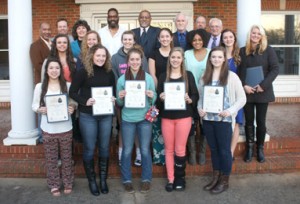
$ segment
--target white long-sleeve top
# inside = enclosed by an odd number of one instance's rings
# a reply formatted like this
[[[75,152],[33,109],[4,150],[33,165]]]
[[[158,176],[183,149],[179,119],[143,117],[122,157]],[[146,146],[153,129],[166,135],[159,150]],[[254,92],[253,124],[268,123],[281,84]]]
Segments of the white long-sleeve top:
[[[54,134],[59,133],[67,132],[71,130],[72,128],[72,122],[70,114],[69,116],[70,116],[68,121],[64,121],[52,123],[48,123],[46,115],[41,115],[41,122],[40,126],[42,130],[48,133]],[[40,99],[42,88],[41,90],[42,84],[43,83],[39,83],[35,86],[33,100],[32,105],[32,109],[34,112],[38,112],[37,111],[40,106]],[[52,95],[61,94],[60,91],[54,91],[48,90],[46,94],[47,95]],[[77,103],[69,97],[68,96],[68,101],[69,105],[73,103],[76,107],[77,105]],[[67,82],[67,87],[69,91],[70,83]]]
[[[230,112],[232,119],[232,126],[234,129],[235,123],[235,118],[237,114],[238,110],[239,110],[245,105],[246,101],[246,96],[241,82],[239,78],[236,74],[231,71],[229,71],[227,87],[229,99],[230,107],[226,110]],[[199,92],[198,109],[202,109],[203,105],[203,88],[204,86],[202,78],[201,78],[199,82]]]

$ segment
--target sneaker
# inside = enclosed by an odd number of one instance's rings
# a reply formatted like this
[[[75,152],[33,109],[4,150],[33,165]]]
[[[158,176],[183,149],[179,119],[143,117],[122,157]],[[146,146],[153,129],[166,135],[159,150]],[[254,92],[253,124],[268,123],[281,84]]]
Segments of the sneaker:
[[[146,193],[150,190],[150,186],[151,186],[150,182],[146,181],[141,183],[141,187],[140,192],[142,193]]]
[[[169,183],[165,186],[165,190],[168,192],[172,192],[173,190],[173,183]]]
[[[135,193],[134,189],[133,188],[132,183],[124,183],[124,187],[126,192],[129,193]]]
[[[141,165],[141,160],[137,159],[135,159],[134,164],[136,166],[140,167]]]

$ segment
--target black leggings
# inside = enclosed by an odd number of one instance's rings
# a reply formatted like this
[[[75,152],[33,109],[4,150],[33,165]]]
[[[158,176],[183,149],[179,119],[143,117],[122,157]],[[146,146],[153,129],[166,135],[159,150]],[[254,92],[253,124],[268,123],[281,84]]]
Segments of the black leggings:
[[[268,103],[248,103],[248,101],[244,107],[245,121],[245,126],[254,126],[254,117],[256,116],[256,134],[257,142],[256,140],[257,145],[263,145],[264,143],[266,131],[266,115],[268,107]]]

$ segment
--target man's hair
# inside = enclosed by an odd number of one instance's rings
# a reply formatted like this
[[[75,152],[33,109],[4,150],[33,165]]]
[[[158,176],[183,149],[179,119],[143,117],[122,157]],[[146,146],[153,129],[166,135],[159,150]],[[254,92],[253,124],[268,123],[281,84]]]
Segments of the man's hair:
[[[117,14],[118,16],[119,14],[119,13],[117,9],[115,8],[110,8],[107,13],[107,16],[111,11],[115,11]]]
[[[60,18],[56,21],[56,25],[58,25],[59,22],[64,21],[67,23],[68,26],[68,22],[66,18]]]

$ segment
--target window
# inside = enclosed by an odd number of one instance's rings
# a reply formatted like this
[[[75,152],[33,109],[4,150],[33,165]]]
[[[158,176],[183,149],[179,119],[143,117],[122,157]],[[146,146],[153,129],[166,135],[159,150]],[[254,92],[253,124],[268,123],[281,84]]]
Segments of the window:
[[[0,80],[9,80],[9,64],[8,47],[8,20],[5,18],[1,18],[1,15],[0,18]]]
[[[262,14],[262,24],[266,31],[268,38],[268,43],[274,48],[276,52],[278,57],[280,70],[280,74],[285,75],[299,75],[299,71],[300,51],[299,53],[300,47],[300,13],[294,12],[294,14],[290,13],[286,14],[287,13]]]

